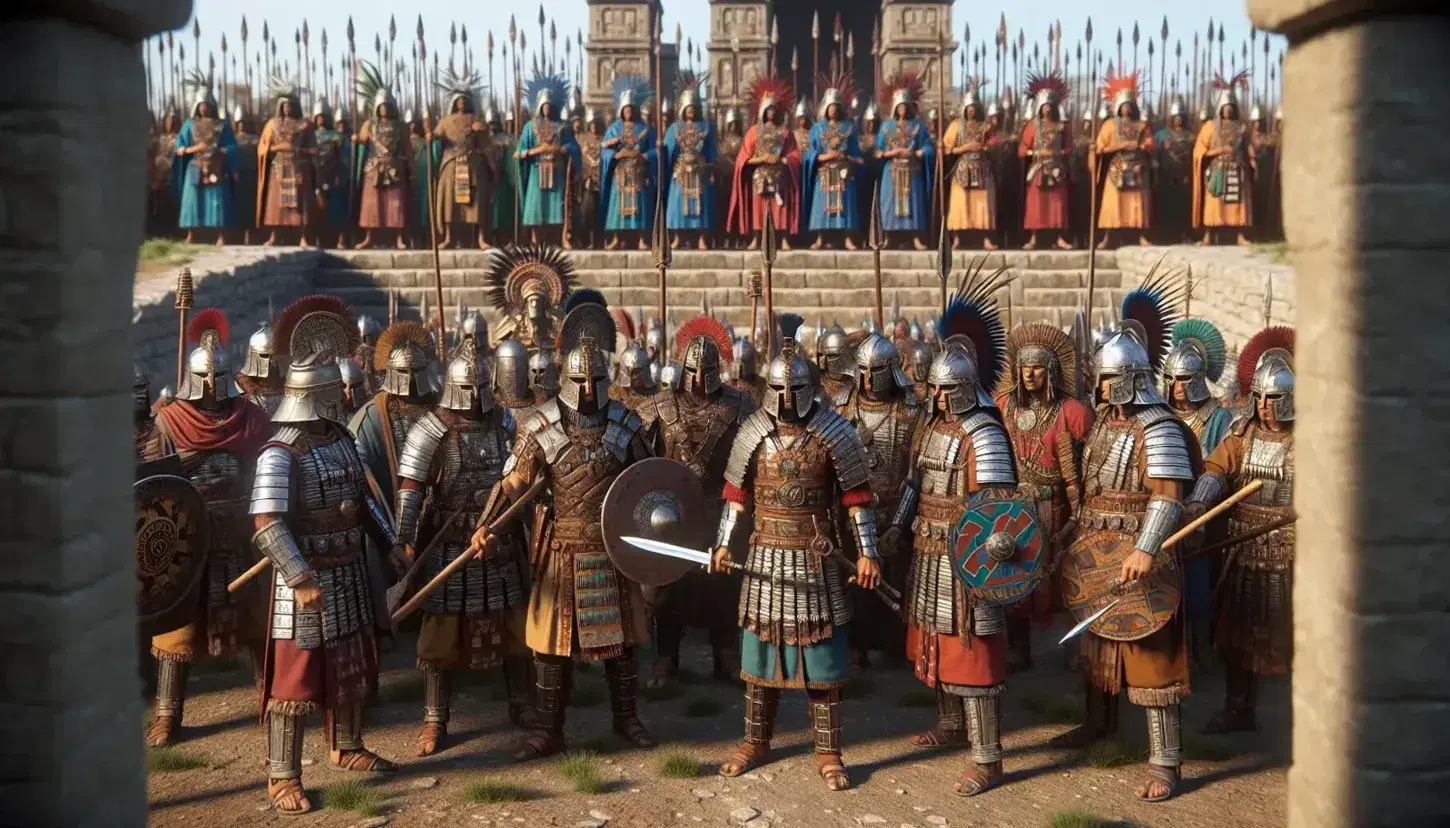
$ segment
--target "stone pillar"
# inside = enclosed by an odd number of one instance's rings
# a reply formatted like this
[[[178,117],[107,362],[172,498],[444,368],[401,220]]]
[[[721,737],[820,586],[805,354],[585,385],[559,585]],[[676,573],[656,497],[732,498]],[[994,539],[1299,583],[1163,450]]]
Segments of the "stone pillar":
[[[900,71],[915,71],[923,82],[922,112],[942,106],[940,72],[946,69],[946,96],[951,101],[953,93],[950,70],[958,43],[952,38],[952,5],[944,0],[883,0],[882,16],[881,72],[883,84]],[[891,118],[891,112],[881,112],[882,119]],[[939,58],[945,48],[946,59]]]
[[[1450,56],[1447,18],[1393,13],[1368,0],[1247,0],[1254,24],[1292,39],[1284,68],[1284,222],[1299,288],[1298,445],[1320,447],[1297,453],[1298,562],[1295,582],[1294,749],[1288,808],[1290,828],[1444,825],[1450,820],[1450,512],[1450,351],[1445,346],[1446,319],[1450,316],[1450,152]]]
[[[709,62],[711,103],[722,111],[719,120],[723,124],[723,110],[728,108],[740,109],[745,124],[753,122],[756,116],[749,109],[750,84],[756,78],[768,72],[770,3],[763,0],[710,0],[710,39],[706,45]]]
[[[5,503],[7,552],[0,577],[0,732],[4,823],[40,826],[146,826],[147,818],[141,731],[143,708],[135,659],[135,579],[132,540],[129,349],[113,347],[128,337],[135,266],[144,223],[146,104],[139,40],[150,33],[183,25],[190,16],[191,0],[24,0],[9,3],[0,32],[0,287],[4,319],[0,353],[0,499]]]
[[[612,111],[613,78],[617,75],[638,75],[649,79],[653,85],[653,60],[651,42],[656,17],[660,12],[660,0],[588,0],[589,15],[584,103],[599,112],[608,113],[606,121],[612,121],[616,115]],[[666,93],[670,89],[667,78]]]

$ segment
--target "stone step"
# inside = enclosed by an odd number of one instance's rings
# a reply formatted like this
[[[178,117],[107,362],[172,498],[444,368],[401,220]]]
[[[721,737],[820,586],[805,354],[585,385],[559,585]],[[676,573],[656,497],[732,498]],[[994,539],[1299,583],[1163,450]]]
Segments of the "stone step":
[[[953,253],[952,269],[961,270],[979,265],[989,269],[1007,266],[1020,270],[1075,270],[1088,268],[1088,251],[1052,251],[957,251]],[[394,270],[433,270],[432,251],[325,251],[319,264],[322,269],[383,271]],[[777,270],[873,271],[875,259],[870,251],[780,251],[773,266]],[[761,271],[762,263],[758,251],[675,251],[671,270]],[[646,251],[574,251],[568,255],[576,270],[654,270],[655,264],[653,253]],[[937,255],[935,251],[882,251],[883,270],[937,270]],[[490,251],[468,250],[440,250],[439,263],[442,270],[487,270],[493,255]],[[1116,252],[1107,251],[1097,254],[1097,266],[1102,269],[1116,269]]]

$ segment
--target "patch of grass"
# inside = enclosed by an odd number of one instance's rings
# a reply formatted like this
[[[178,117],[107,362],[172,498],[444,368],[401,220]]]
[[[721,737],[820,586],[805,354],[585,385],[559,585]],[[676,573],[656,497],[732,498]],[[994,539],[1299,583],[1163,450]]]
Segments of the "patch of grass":
[[[419,673],[411,673],[399,679],[381,684],[378,689],[376,698],[379,703],[389,704],[396,703],[421,703],[425,696],[425,685],[423,676]]]
[[[710,698],[694,698],[687,702],[684,709],[684,715],[689,718],[705,718],[715,716],[721,712],[722,706],[718,701]]]
[[[473,804],[496,804],[528,801],[538,798],[537,793],[522,787],[500,783],[483,781],[471,784],[463,792],[463,800]]]
[[[366,817],[378,816],[382,802],[381,794],[376,790],[366,786],[358,780],[347,780],[326,786],[321,791],[321,797],[324,809],[332,811],[351,811]]]
[[[671,700],[681,697],[685,692],[684,686],[678,682],[672,681],[661,687],[641,687],[641,694],[647,701],[658,702]]]
[[[609,755],[621,752],[624,748],[624,743],[616,736],[611,735],[607,737],[600,736],[587,739],[578,744],[583,751],[599,756]]]
[[[876,687],[874,679],[860,674],[849,677],[842,690],[842,699],[859,699],[867,697],[873,693]]]
[[[211,763],[205,756],[185,752],[173,747],[156,747],[147,749],[147,763],[148,771],[152,773],[164,773],[179,772],[209,767]]]
[[[1099,768],[1113,768],[1135,763],[1142,760],[1147,754],[1139,745],[1119,740],[1100,740],[1089,744],[1082,754],[1083,762],[1088,765]]]
[[[594,707],[600,705],[608,697],[605,689],[597,684],[591,683],[574,687],[570,696],[570,705],[577,707]]]
[[[169,239],[155,238],[144,241],[139,249],[139,262],[179,265],[189,262],[203,247],[196,245],[190,245]]]
[[[656,761],[656,771],[661,778],[674,779],[690,779],[700,776],[701,770],[700,763],[694,755],[680,751],[670,751],[659,757]]]
[[[1061,724],[1081,724],[1083,713],[1081,702],[1075,698],[1064,696],[1023,695],[1017,698],[1019,708],[1043,722]]]
[[[561,774],[571,782],[572,788],[576,793],[597,794],[601,792],[604,786],[600,771],[600,763],[596,753],[585,751],[569,751],[558,762],[558,767]]]
[[[1288,264],[1288,244],[1283,242],[1274,243],[1256,243],[1251,246],[1251,250],[1257,255],[1262,257],[1273,264]]]
[[[1050,813],[1044,828],[1109,828],[1111,823],[1089,812],[1077,810]]]
[[[897,705],[902,707],[923,708],[935,707],[937,703],[935,692],[929,688],[917,687],[902,692],[897,700]]]
[[[1215,762],[1227,761],[1238,756],[1241,752],[1228,744],[1213,739],[1186,739],[1184,745],[1184,754],[1187,759]]]

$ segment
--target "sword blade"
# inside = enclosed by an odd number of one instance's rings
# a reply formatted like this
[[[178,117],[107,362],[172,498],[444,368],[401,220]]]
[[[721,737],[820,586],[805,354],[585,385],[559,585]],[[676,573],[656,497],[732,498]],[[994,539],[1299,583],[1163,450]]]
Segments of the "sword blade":
[[[655,540],[640,537],[622,536],[620,539],[633,546],[650,553],[692,562],[706,566],[710,565],[712,555],[710,553]]]
[[[1100,618],[1120,602],[1123,598],[1117,598],[1095,612],[1090,616],[1077,624],[1066,634],[1060,639],[1059,644],[1063,644],[1085,630],[1093,623]]]

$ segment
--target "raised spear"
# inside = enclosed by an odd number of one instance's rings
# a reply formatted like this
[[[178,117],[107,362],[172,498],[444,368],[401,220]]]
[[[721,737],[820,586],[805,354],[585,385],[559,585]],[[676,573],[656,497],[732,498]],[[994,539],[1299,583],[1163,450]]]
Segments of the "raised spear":
[[[1133,49],[1133,70],[1136,72],[1139,66],[1138,59],[1138,50],[1140,39],[1140,32],[1139,25],[1135,22],[1132,29],[1131,38]],[[1121,66],[1121,54],[1120,56],[1120,68]]]
[[[943,26],[939,31],[938,100],[936,137],[940,147],[945,145],[946,76],[950,70],[947,30]],[[946,163],[944,159],[938,159],[936,166],[936,183],[941,221],[940,231],[941,235],[940,244],[950,258],[947,239],[946,222],[948,210],[947,194],[945,190],[945,173]],[[941,284],[942,307],[945,309],[947,284],[944,278]],[[878,316],[878,329],[884,330]]]
[[[1121,27],[1117,31],[1116,39],[1117,51],[1117,60],[1115,65],[1120,72],[1124,66],[1123,53],[1123,45],[1124,39]]]
[[[557,60],[557,30],[554,22],[551,18],[549,25],[549,38],[550,46],[549,71],[553,73],[553,67]]]
[[[869,229],[868,242],[873,252],[873,264],[874,270],[873,279],[875,320],[878,331],[885,332],[884,319],[882,252],[885,242],[885,237],[880,223],[879,198],[879,187],[872,190],[871,222]]]
[[[1017,55],[1016,60],[1014,60],[1018,70],[1017,77],[1017,89],[1020,90],[1022,83],[1022,73],[1023,65],[1026,61],[1025,38],[1025,33],[1023,29],[1019,28],[1019,33],[1016,45]]]
[[[777,323],[773,308],[773,267],[776,257],[776,230],[774,218],[775,209],[766,209],[765,218],[761,231],[761,266],[763,277],[763,293],[765,301],[766,319],[764,347],[767,359],[772,358],[775,352],[777,332]]]
[[[1219,55],[1219,61],[1218,61],[1220,73],[1222,73],[1224,65],[1225,41],[1225,35],[1223,26],[1220,24],[1218,31]]]
[[[965,23],[964,27],[962,56],[971,51],[970,43],[971,39],[971,28],[969,23]],[[950,64],[949,59],[944,62],[944,67],[946,71],[950,72]],[[944,98],[940,103],[939,108],[944,109],[946,105]],[[966,63],[962,60],[963,75],[965,81],[965,69]]]
[[[1167,97],[1168,89],[1168,77],[1166,69],[1167,41],[1169,34],[1169,28],[1167,19],[1165,14],[1160,31],[1160,70],[1158,78],[1161,88],[1158,95],[1160,116],[1167,112],[1168,105]]]
[[[171,36],[168,31],[166,38],[157,36],[157,45],[159,69],[158,69],[161,104],[161,110],[167,109],[168,87],[168,71],[169,62],[167,58],[167,41]]]
[[[1152,85],[1154,62],[1153,60],[1155,51],[1154,41],[1150,38],[1147,43],[1147,61],[1144,69],[1148,79],[1148,85],[1150,89]],[[1161,113],[1161,105],[1157,108]]]
[[[415,95],[418,99],[417,103],[421,108],[423,101],[424,91],[427,87],[426,80],[427,53],[424,24],[420,13],[415,29],[416,43],[416,54],[413,69],[415,77]],[[480,113],[483,101],[479,101]]]
[[[779,33],[778,28],[778,17],[772,16],[770,31],[770,48],[769,65],[773,71],[776,65]]]
[[[793,46],[792,50],[790,66],[792,71],[793,77],[792,88],[799,88],[799,63],[797,47]]]
[[[199,19],[194,18],[192,30],[194,41],[194,67],[199,74],[200,69],[200,55],[199,42],[200,34]]]
[[[452,71],[455,64],[456,51],[458,36],[456,22],[450,24],[449,40],[450,44],[449,61],[450,72]]]
[[[177,393],[181,394],[186,352],[187,316],[194,303],[194,283],[190,268],[183,266],[179,272],[175,291],[174,306],[178,313],[178,341],[177,345],[176,384]]]
[[[812,100],[816,98],[816,85],[815,76],[819,70],[819,39],[820,35],[819,18],[819,11],[813,12],[811,33],[812,41],[812,63],[809,75],[812,80]],[[770,317],[767,323],[771,326],[775,325],[774,318]],[[736,83],[740,83],[737,78]]]
[[[491,29],[487,32],[486,39],[486,53],[488,61],[488,80],[491,96],[494,85],[493,80],[493,72],[495,45],[493,34]],[[566,51],[567,53],[568,42],[566,38]]]
[[[345,79],[352,102],[350,110],[354,124],[349,125],[355,128],[362,122],[361,114],[358,109],[358,104],[356,88],[356,78],[357,66],[354,22],[349,15],[346,30],[346,35],[348,46],[348,72]]]
[[[995,95],[1000,100],[1003,89],[1002,76],[1002,64],[1006,46],[1007,26],[1004,13],[1002,13],[996,33],[994,54],[995,62],[994,77],[996,89]]]
[[[545,29],[546,15],[542,4],[541,3],[538,16],[539,34],[538,47],[541,53],[543,51],[545,42]],[[543,62],[536,57],[537,64]]]
[[[325,95],[332,90],[332,66],[328,59],[328,49],[329,41],[325,27],[321,33],[320,44],[323,72],[322,82]],[[330,103],[335,107],[341,105],[341,100],[334,94]]]
[[[301,85],[303,81],[303,75],[305,68],[303,57],[301,29],[294,29],[294,42],[296,53],[296,74],[293,78],[294,83]]]
[[[230,107],[231,103],[227,83],[227,59],[228,43],[225,33],[222,33],[220,41],[220,48],[222,55],[222,66],[220,92],[219,99],[224,111],[218,115],[224,120],[229,119],[224,110]]]
[[[1201,108],[1202,104],[1202,99],[1199,72],[1200,63],[1199,60],[1199,36],[1195,31],[1193,42],[1192,67],[1192,76],[1191,81],[1192,99],[1195,110]]]
[[[661,325],[662,341],[668,341],[667,292],[667,271],[672,262],[672,251],[664,218],[667,207],[666,186],[657,186],[657,201],[653,230],[654,256],[658,277],[658,316]],[[655,117],[657,160],[656,182],[664,182],[666,156],[664,139],[663,100],[662,21],[657,15],[653,35],[655,59],[654,64],[655,98],[654,113]]]

